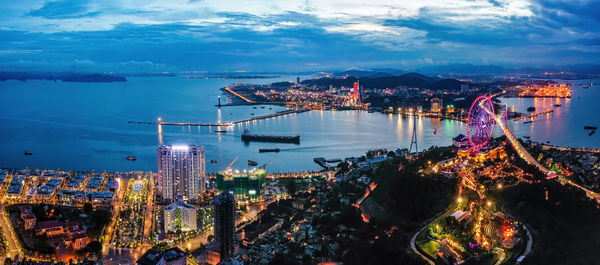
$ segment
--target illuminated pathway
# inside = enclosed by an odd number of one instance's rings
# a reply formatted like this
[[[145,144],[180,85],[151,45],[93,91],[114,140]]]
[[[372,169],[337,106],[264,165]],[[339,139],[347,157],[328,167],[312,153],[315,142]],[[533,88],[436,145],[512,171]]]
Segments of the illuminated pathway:
[[[255,101],[251,100],[236,92],[232,90],[228,87],[225,87],[224,90],[240,98],[248,103],[256,103]]]

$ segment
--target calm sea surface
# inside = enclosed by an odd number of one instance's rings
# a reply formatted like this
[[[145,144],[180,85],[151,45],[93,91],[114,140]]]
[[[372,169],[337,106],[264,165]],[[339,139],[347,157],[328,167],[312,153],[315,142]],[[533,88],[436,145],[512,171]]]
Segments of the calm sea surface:
[[[234,125],[225,133],[215,133],[216,128],[163,126],[131,124],[127,121],[155,121],[158,117],[171,122],[226,122],[275,112],[286,108],[273,106],[257,106],[215,107],[221,87],[237,82],[266,83],[283,80],[294,80],[295,76],[281,78],[244,80],[206,79],[193,80],[165,77],[129,78],[127,83],[69,83],[45,81],[0,81],[0,167],[113,171],[146,170],[156,171],[156,149],[161,140],[166,144],[194,144],[206,146],[207,172],[215,172],[224,168],[233,158],[240,157],[234,168],[248,169],[247,160],[256,160],[260,165],[276,159],[266,170],[273,172],[320,169],[313,161],[313,157],[338,158],[363,155],[370,148],[408,148],[410,144],[413,120],[403,116],[359,111],[313,111]],[[539,111],[546,108],[555,108],[555,112],[547,117],[541,117],[529,124],[510,122],[518,136],[530,135],[533,140],[548,141],[559,145],[600,147],[600,132],[590,137],[583,130],[584,125],[600,126],[600,85],[589,89],[576,88],[573,98],[561,101],[562,107],[554,107],[555,100],[503,99],[506,103],[524,111],[528,106],[536,106]],[[419,148],[424,149],[433,145],[444,146],[451,144],[451,138],[465,131],[465,124],[456,121],[419,118],[417,124]],[[301,135],[301,145],[255,142],[245,145],[239,137],[245,128],[257,134],[290,135]],[[259,153],[258,148],[281,148],[281,153]],[[137,161],[131,162],[123,158],[129,155],[137,156]],[[25,149],[33,152],[34,156],[24,156]],[[216,160],[218,164],[210,164],[209,160]]]

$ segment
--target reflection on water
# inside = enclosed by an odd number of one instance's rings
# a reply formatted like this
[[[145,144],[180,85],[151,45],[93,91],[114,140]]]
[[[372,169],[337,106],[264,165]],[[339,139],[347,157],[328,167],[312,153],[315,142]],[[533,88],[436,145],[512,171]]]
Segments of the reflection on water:
[[[239,157],[236,168],[247,169],[247,160],[256,160],[260,165],[277,158],[281,158],[267,167],[267,171],[312,170],[320,168],[313,162],[313,157],[342,158],[361,155],[371,148],[386,148],[390,150],[409,147],[414,121],[406,116],[358,111],[313,111],[246,122],[229,127],[227,133],[217,133],[215,127],[165,126],[130,124],[126,121],[156,121],[159,116],[166,122],[227,122],[265,114],[283,110],[280,106],[259,107],[243,106],[218,108],[214,106],[221,94],[219,88],[239,80],[202,79],[192,80],[173,78],[132,78],[126,83],[70,83],[38,81],[16,82],[0,82],[0,167],[17,167],[110,170],[156,170],[156,149],[159,144],[184,144],[191,143],[206,146],[206,161],[217,160],[216,164],[206,163],[207,171],[212,172],[223,169],[233,158]],[[598,124],[599,104],[583,95],[600,96],[595,88],[585,90],[576,90],[573,98],[560,100],[561,107],[555,107],[556,99],[539,100],[529,99],[503,99],[509,106],[514,105],[518,111],[525,111],[530,105],[540,109],[553,108],[555,112],[546,117],[539,117],[531,124],[510,123],[518,136],[531,135],[532,138],[564,145],[600,145],[599,134],[589,137],[581,131],[585,123]],[[442,146],[450,145],[453,137],[466,131],[463,122],[418,117],[416,122],[418,143],[421,150],[433,145]],[[301,145],[252,142],[245,146],[240,136],[244,128],[261,135],[301,135]],[[280,153],[258,153],[259,148],[281,148]],[[241,80],[248,82],[268,82],[296,79],[283,77],[278,79],[254,80]],[[135,155],[138,161],[130,162],[123,158],[128,155]],[[34,151],[34,156],[23,156],[24,149]]]
[[[517,98],[501,99],[503,103],[506,103],[509,107],[514,106],[515,110],[519,112],[528,113],[526,108],[535,107],[535,114],[549,110],[554,112],[535,117],[533,122],[524,123],[525,120],[509,123],[510,127],[518,137],[530,136],[531,140],[544,143],[549,142],[555,145],[565,146],[588,147],[600,148],[600,137],[596,134],[589,136],[583,127],[587,125],[600,126],[600,104],[596,103],[600,96],[600,87],[596,86],[585,90],[581,85],[572,86],[574,91],[572,98]],[[598,80],[576,81],[574,83],[598,83]]]

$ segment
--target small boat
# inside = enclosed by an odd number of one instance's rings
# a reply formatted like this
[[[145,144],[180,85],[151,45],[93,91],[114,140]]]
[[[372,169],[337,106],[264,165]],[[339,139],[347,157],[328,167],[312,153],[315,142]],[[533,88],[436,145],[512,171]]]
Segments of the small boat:
[[[524,136],[525,139],[530,139],[530,136]]]
[[[597,130],[598,128],[599,127],[593,126],[584,126],[584,130]]]
[[[528,121],[524,121],[523,124],[531,123],[534,122],[530,120]]]
[[[253,109],[257,109],[257,107],[253,107]]]
[[[138,159],[134,156],[128,156],[124,158],[127,160],[131,161],[135,161]]]
[[[24,153],[24,155],[29,156],[33,155],[33,153],[27,150],[25,150]]]
[[[551,141],[546,141],[547,144],[551,143],[549,142]]]
[[[215,164],[217,163],[217,160],[210,160],[210,163]]]
[[[251,113],[251,115],[256,115],[253,113]]]
[[[252,160],[248,160],[248,166],[255,166],[259,164],[257,162]]]
[[[260,107],[264,109],[266,107],[262,106]]]
[[[272,149],[259,149],[260,154],[261,153],[266,152],[280,152],[280,149],[279,148],[276,148]]]
[[[528,110],[526,111],[531,112],[533,112],[537,109],[534,107],[530,107],[526,109]]]
[[[214,132],[221,133],[225,133],[229,131],[225,130],[215,130]]]
[[[434,135],[438,135],[438,132],[436,128],[433,133]]]
[[[267,109],[271,110],[273,108],[270,107]]]
[[[558,107],[562,106],[560,105],[562,104],[556,104],[553,106]]]

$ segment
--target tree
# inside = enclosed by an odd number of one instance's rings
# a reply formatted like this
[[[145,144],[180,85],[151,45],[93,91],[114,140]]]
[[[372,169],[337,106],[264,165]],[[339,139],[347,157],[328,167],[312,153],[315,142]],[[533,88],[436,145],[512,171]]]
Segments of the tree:
[[[293,196],[296,193],[297,189],[296,185],[295,180],[293,180],[289,181],[286,185],[286,189],[287,189],[289,194]]]
[[[91,203],[85,203],[84,206],[84,212],[88,215],[90,215],[93,211],[93,207]]]
[[[101,252],[102,248],[102,246],[100,242],[96,240],[95,240],[91,242],[86,246],[86,251],[93,254],[98,254]]]

